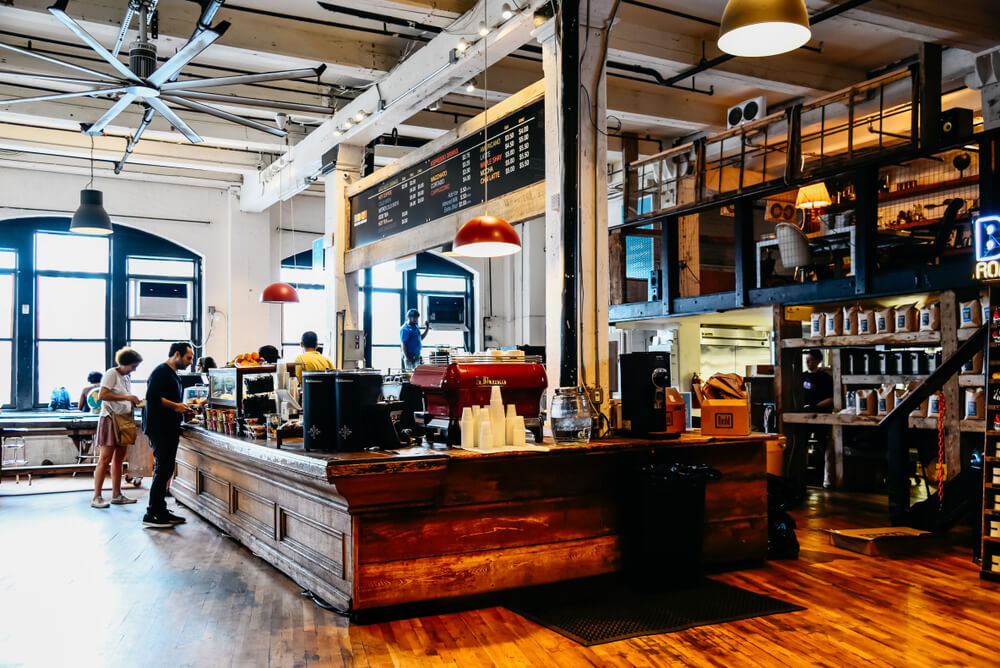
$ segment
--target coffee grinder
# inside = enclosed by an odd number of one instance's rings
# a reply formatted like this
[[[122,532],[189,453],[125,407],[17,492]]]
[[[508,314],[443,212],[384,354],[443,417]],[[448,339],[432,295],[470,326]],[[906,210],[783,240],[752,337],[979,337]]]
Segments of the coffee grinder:
[[[665,438],[674,438],[684,431],[684,420],[680,420],[678,426],[675,412],[671,411],[671,419],[668,425],[666,391],[670,384],[670,353],[656,351],[627,353],[619,356],[621,385],[622,421],[624,429],[633,435],[642,436],[653,434]]]

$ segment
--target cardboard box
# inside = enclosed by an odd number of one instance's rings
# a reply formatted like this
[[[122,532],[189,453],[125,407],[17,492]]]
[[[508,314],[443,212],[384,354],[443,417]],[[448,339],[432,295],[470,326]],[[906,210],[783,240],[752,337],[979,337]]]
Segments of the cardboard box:
[[[930,532],[904,527],[887,527],[880,528],[841,530],[828,530],[832,544],[843,549],[862,554],[895,558],[910,558],[933,537]]]
[[[725,399],[727,400],[706,399],[702,402],[701,411],[701,434],[708,436],[744,436],[751,434],[749,415],[749,407],[746,400]]]

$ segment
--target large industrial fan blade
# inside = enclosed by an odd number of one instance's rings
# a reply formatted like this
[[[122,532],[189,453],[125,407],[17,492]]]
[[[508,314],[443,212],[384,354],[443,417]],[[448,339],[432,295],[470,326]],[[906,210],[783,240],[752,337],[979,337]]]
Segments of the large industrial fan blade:
[[[83,91],[53,94],[23,98],[0,100],[0,104],[12,104],[53,100],[115,93],[127,91],[127,87],[111,88]]]
[[[204,31],[194,37],[172,57],[149,76],[149,83],[158,88],[166,83],[177,74],[189,63],[210,45],[220,38],[231,25],[224,21],[215,27]]]
[[[176,104],[198,111],[202,112],[267,133],[280,137],[285,137],[287,133],[284,131],[262,123],[249,119],[244,118],[223,110],[191,100],[187,100],[183,98],[174,96],[163,96],[163,99],[168,100]]]
[[[321,76],[326,68],[325,64],[319,67],[313,68],[279,71],[257,74],[239,75],[169,82],[162,85],[160,89],[165,92],[209,87],[257,83],[285,79],[296,79],[308,76]]]
[[[66,14],[65,9],[69,0],[58,0],[55,4],[48,8],[49,12],[61,22],[115,69],[124,79],[137,83],[141,83],[140,79],[124,64],[116,58],[91,35],[73,19]]]
[[[150,98],[145,101],[165,118],[170,124],[183,134],[187,139],[193,143],[200,143],[204,140],[192,129],[172,110],[161,100],[157,98]]]
[[[85,134],[95,136],[100,135],[108,124],[128,107],[137,97],[134,93],[128,93],[123,96],[96,122],[85,130]]]

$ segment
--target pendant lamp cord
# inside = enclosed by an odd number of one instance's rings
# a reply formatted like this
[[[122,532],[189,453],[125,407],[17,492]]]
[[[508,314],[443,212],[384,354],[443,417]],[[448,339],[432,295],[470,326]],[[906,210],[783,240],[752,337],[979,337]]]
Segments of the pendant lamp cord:
[[[91,146],[90,155],[90,179],[87,185],[87,189],[91,189],[94,179],[94,136],[90,134],[90,142]]]
[[[488,215],[488,206],[489,200],[488,189],[490,169],[489,153],[488,122],[488,39],[488,34],[483,40],[484,65],[483,78],[484,130],[485,165],[484,174],[484,215]],[[484,8],[484,23],[488,25],[488,0],[484,0],[483,4]]]

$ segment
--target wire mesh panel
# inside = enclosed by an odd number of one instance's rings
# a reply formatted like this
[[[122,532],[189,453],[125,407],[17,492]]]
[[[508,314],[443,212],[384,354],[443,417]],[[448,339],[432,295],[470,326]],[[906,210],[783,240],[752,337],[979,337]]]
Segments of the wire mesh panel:
[[[888,150],[913,147],[917,143],[916,104],[916,78],[910,68],[883,76],[843,90],[802,106],[800,113],[801,159],[801,174],[807,176],[821,170]]]

